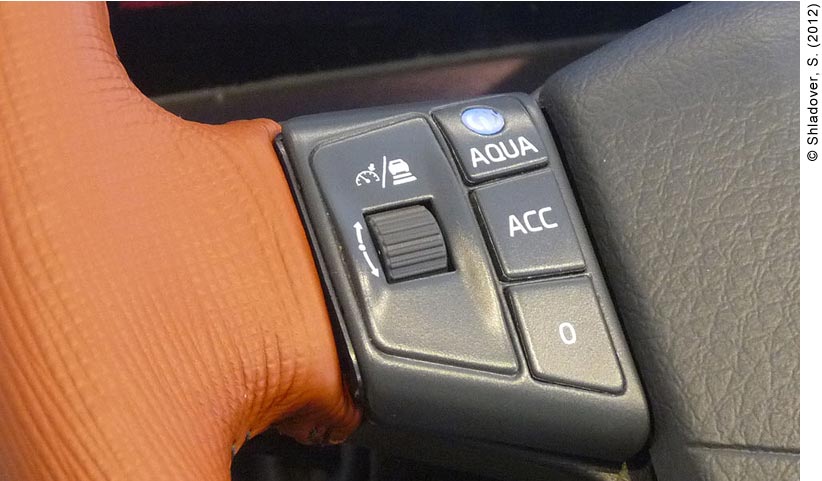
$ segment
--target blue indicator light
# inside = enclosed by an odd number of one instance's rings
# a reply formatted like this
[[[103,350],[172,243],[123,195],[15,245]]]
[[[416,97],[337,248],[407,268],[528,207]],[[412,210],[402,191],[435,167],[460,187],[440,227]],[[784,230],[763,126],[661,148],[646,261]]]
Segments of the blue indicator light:
[[[481,107],[474,107],[466,110],[462,113],[461,118],[462,123],[469,129],[477,134],[486,135],[493,135],[499,133],[504,128],[505,122],[503,116],[491,108]]]

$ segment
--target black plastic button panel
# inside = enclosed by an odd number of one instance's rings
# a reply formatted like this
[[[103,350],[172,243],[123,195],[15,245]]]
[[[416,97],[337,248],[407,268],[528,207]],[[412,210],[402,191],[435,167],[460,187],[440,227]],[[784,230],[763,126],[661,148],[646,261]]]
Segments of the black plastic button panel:
[[[302,117],[285,122],[277,144],[301,210],[325,285],[349,382],[372,422],[525,448],[622,461],[644,445],[649,429],[646,403],[613,307],[548,128],[535,103],[525,94],[509,94],[450,104],[425,103]]]

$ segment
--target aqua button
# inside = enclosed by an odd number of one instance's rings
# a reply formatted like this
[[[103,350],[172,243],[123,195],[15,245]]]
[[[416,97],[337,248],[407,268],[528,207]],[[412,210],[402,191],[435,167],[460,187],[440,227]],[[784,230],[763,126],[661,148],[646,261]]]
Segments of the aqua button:
[[[482,135],[493,135],[501,132],[505,125],[505,121],[502,115],[490,108],[482,107],[471,107],[462,112],[461,119],[463,125],[473,132]]]

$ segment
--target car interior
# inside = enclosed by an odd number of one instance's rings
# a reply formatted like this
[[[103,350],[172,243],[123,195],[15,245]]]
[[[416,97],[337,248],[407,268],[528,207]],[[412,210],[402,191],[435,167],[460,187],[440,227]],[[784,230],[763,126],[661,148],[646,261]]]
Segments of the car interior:
[[[250,440],[233,458],[233,481],[530,480],[597,481],[799,480],[799,164],[798,2],[319,2],[109,2],[112,32],[120,58],[135,84],[160,105],[185,119],[211,124],[260,117],[278,120],[284,129],[274,141],[320,272],[348,389],[365,414],[362,426],[344,444],[306,447],[272,430]]]

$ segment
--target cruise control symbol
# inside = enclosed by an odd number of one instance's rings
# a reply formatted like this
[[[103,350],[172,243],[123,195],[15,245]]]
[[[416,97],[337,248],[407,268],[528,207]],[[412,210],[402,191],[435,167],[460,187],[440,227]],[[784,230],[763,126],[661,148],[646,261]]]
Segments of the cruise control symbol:
[[[375,183],[379,183],[381,180],[380,176],[374,171],[376,170],[375,166],[372,162],[365,171],[364,170],[358,173],[355,178],[355,183],[357,186],[361,186],[365,184]]]
[[[391,185],[396,186],[416,181],[417,177],[411,172],[411,168],[408,162],[401,158],[397,158],[390,161],[387,160],[387,156],[383,156],[382,161],[382,175],[378,174],[374,163],[370,163],[367,169],[358,173],[355,178],[355,183],[358,187],[372,183],[381,185],[382,190],[386,188],[386,182],[389,174],[391,178]]]

